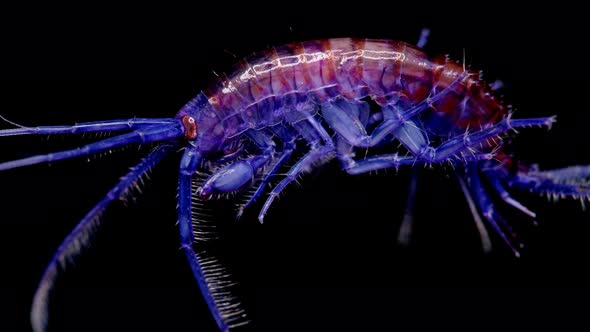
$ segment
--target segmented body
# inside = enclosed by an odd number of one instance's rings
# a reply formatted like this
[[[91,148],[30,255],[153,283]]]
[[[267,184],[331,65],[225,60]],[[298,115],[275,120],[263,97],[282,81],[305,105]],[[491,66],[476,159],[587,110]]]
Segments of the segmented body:
[[[547,171],[525,165],[512,167],[511,159],[502,153],[501,135],[514,128],[552,125],[554,117],[512,119],[509,108],[499,100],[477,74],[443,57],[430,58],[419,48],[397,41],[361,39],[326,39],[292,44],[273,48],[242,61],[232,73],[222,77],[206,92],[202,92],[184,106],[174,118],[114,120],[78,124],[73,126],[26,127],[12,123],[18,128],[0,130],[0,136],[36,134],[81,134],[91,132],[120,132],[124,133],[79,148],[0,163],[0,171],[36,164],[92,154],[131,144],[157,143],[157,148],[127,174],[82,220],[59,247],[44,274],[34,298],[31,318],[34,331],[43,331],[47,328],[49,299],[57,277],[65,265],[80,254],[102,222],[102,213],[112,201],[126,198],[137,183],[149,170],[174,151],[183,151],[179,169],[178,214],[181,245],[203,295],[220,330],[228,331],[247,322],[239,301],[232,296],[233,283],[214,254],[217,243],[211,236],[208,201],[215,194],[237,193],[246,196],[239,208],[240,213],[263,195],[274,179],[281,179],[268,194],[258,217],[261,222],[276,196],[301,174],[330,159],[337,158],[346,172],[356,174],[403,166],[450,164],[456,173],[480,233],[484,249],[489,249],[488,227],[518,255],[519,244],[509,223],[497,212],[492,195],[533,218],[535,214],[510,196],[508,187],[542,194],[571,197],[582,201],[590,199],[590,166],[579,166]],[[413,207],[414,189],[409,191],[408,208]],[[286,175],[278,170],[289,166]],[[480,215],[484,217],[487,227],[482,222]]]
[[[417,103],[447,87],[465,72],[464,66],[441,57],[431,59],[419,48],[400,41],[341,38],[295,43],[270,49],[242,61],[233,73],[222,77],[206,94],[211,107],[210,113],[198,121],[205,137],[215,141],[210,143],[213,149],[229,138],[234,137],[250,129],[258,130],[283,123],[291,123],[316,114],[319,108],[309,106],[310,102],[317,105],[341,96],[352,101],[369,97],[381,106]],[[461,134],[469,127],[476,128],[490,124],[507,115],[508,109],[490,92],[486,83],[480,81],[477,73],[468,73],[465,79],[450,93],[431,105],[430,122],[426,125],[431,132],[447,135]]]

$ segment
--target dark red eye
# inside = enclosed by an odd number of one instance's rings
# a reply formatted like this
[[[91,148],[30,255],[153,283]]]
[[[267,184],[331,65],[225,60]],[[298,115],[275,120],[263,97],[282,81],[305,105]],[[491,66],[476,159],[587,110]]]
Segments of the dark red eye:
[[[186,115],[182,117],[182,121],[184,128],[185,138],[188,140],[195,140],[197,136],[198,130],[196,122],[194,118],[188,115]]]

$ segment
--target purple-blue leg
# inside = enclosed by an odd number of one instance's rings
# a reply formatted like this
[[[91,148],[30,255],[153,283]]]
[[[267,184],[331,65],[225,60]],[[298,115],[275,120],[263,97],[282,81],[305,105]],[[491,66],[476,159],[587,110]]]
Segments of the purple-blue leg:
[[[483,252],[488,253],[492,251],[492,246],[489,234],[482,220],[476,204],[474,196],[463,177],[465,176],[457,171],[456,174],[462,190],[473,218],[475,224],[479,234]]]
[[[427,162],[434,163],[444,161],[463,151],[471,151],[472,147],[477,146],[486,142],[486,140],[494,138],[511,129],[535,126],[544,126],[550,128],[555,120],[554,117],[535,118],[525,119],[512,119],[508,117],[487,128],[471,133],[467,133],[455,137],[443,143],[437,148],[431,150],[431,153],[424,153],[421,157]]]
[[[131,144],[140,144],[168,140],[182,136],[184,132],[181,124],[177,121],[176,123],[146,127],[135,131],[117,136],[93,143],[74,149],[41,155],[0,163],[0,171],[25,166],[71,158],[88,155],[107,150]]]
[[[488,223],[500,237],[511,249],[516,258],[520,256],[518,248],[522,248],[522,244],[517,241],[509,224],[497,213],[493,204],[488,194],[481,183],[480,175],[478,173],[478,165],[475,163],[470,163],[467,167],[468,183],[477,204],[482,214]]]
[[[492,170],[487,169],[482,171],[485,177],[499,195],[503,201],[519,210],[533,218],[535,218],[536,214],[521,203],[515,199],[511,197],[511,196],[505,188],[501,181],[496,172]]]
[[[228,293],[230,282],[224,273],[223,268],[216,259],[207,253],[207,239],[203,238],[196,239],[194,234],[199,234],[202,230],[193,228],[192,202],[193,197],[192,180],[201,162],[201,156],[197,148],[190,146],[185,151],[180,164],[178,198],[178,213],[181,247],[185,254],[204,299],[220,331],[227,332],[233,327],[245,324],[245,313]]]
[[[390,168],[397,168],[403,166],[411,166],[416,164],[416,158],[411,156],[407,156],[401,157],[397,154],[383,154],[385,155],[372,156],[360,161],[356,161],[352,160],[345,168],[346,172],[352,175],[360,174],[381,169]]]
[[[283,144],[282,150],[280,154],[276,159],[276,161],[267,172],[256,190],[246,203],[241,205],[238,212],[238,216],[240,216],[246,208],[254,202],[264,191],[271,179],[285,162],[289,160],[296,146],[295,139],[296,141],[296,136],[288,132],[286,128],[281,125],[278,125],[270,129],[282,140]]]
[[[331,154],[335,151],[335,147],[331,137],[314,117],[307,117],[304,121],[300,121],[299,124],[304,123],[309,126],[303,127],[295,127],[303,137],[310,137],[319,136],[320,140],[309,141],[311,147],[310,151],[303,156],[289,171],[284,179],[271,191],[258,216],[258,220],[262,223],[265,215],[274,200],[286,186],[297,178],[302,173],[307,170],[315,163],[319,161],[326,162],[332,158]]]
[[[354,100],[349,100],[343,97],[338,97],[333,100],[323,103],[321,107],[322,116],[329,126],[353,146],[369,146],[371,138],[366,132],[365,123],[367,122],[362,120],[368,118],[370,107],[366,102]]]
[[[372,156],[358,161],[354,159],[353,147],[339,135],[337,142],[337,155],[341,163],[344,170],[348,173],[354,175],[381,169],[404,166],[419,164],[423,163],[413,156],[408,156],[400,157],[397,153],[391,154],[384,154]],[[407,147],[409,151],[416,153],[428,144],[427,137],[412,121],[407,121],[394,131],[395,137],[399,139],[401,143]],[[387,116],[387,112],[384,111],[384,115]],[[407,134],[411,131],[412,135]]]
[[[454,157],[464,161],[470,160],[487,159],[491,159],[492,153],[478,153],[472,148],[486,142],[486,140],[494,138],[511,129],[534,126],[545,126],[550,127],[554,121],[554,117],[546,118],[517,119],[513,120],[507,118],[494,125],[476,132],[459,135],[443,143],[439,146],[435,148],[430,146],[427,139],[422,130],[409,122],[407,122],[395,132],[396,137],[410,150],[415,157],[407,157],[401,158],[396,154],[378,155],[359,161],[349,160],[346,169],[350,174],[357,174],[385,168],[397,167],[410,164],[419,163],[438,163],[450,160]],[[471,156],[462,154],[467,151]]]
[[[468,76],[466,72],[460,75],[447,87],[438,92],[433,97],[428,97],[421,102],[413,106],[406,110],[400,110],[394,105],[389,105],[384,107],[384,115],[386,111],[385,108],[392,108],[387,111],[397,116],[388,117],[384,116],[384,121],[377,126],[369,136],[364,125],[367,121],[361,117],[368,113],[368,104],[361,102],[348,100],[341,97],[325,103],[321,105],[321,110],[323,117],[333,130],[334,130],[350,144],[356,147],[371,147],[376,145],[402,125],[423,111],[429,109],[431,104],[435,103],[450,92]]]
[[[399,229],[397,240],[399,244],[405,246],[409,245],[413,228],[413,224],[415,209],[415,205],[417,189],[417,184],[418,172],[416,168],[413,168],[412,170],[410,182],[408,190],[408,196],[405,209],[404,215],[401,223]]]
[[[49,299],[54,288],[57,279],[60,272],[65,269],[68,263],[74,261],[83,251],[88,246],[91,239],[96,231],[101,225],[101,214],[108,206],[113,201],[126,199],[133,187],[137,184],[138,180],[155,166],[171,151],[170,147],[161,147],[150,154],[127,174],[121,178],[120,182],[108,192],[106,196],[84,217],[74,229],[65,239],[53,256],[42,277],[34,297],[31,312],[31,321],[34,332],[46,331],[48,320],[48,313]]]
[[[422,128],[417,125],[414,121],[407,121],[402,125],[394,131],[394,136],[399,140],[401,144],[409,150],[414,156],[419,157],[431,150],[430,144],[428,136]]]
[[[284,179],[271,191],[258,216],[259,223],[262,223],[267,212],[273,201],[287,185],[296,179],[303,172],[311,167],[311,165],[321,159],[326,158],[335,150],[334,146],[328,145],[323,145],[318,147],[314,147],[299,160],[289,171]]]
[[[61,125],[57,126],[28,127],[16,124],[7,120],[0,116],[0,118],[19,127],[19,128],[0,130],[0,136],[8,136],[23,135],[40,134],[44,135],[57,134],[76,134],[98,132],[110,132],[134,130],[148,126],[161,125],[173,125],[179,121],[173,118],[140,118],[113,120],[92,122],[80,123],[70,126]]]
[[[309,122],[305,121],[297,121],[299,122],[291,123],[291,125],[295,130],[305,141],[310,142],[315,142],[321,140],[321,138],[317,132]]]
[[[180,163],[180,167],[178,197],[178,213],[181,247],[185,253],[198,285],[205,300],[217,324],[221,331],[229,331],[229,328],[222,317],[209,288],[209,286],[204,275],[203,268],[197,256],[192,247],[194,239],[192,224],[191,197],[192,199],[192,176],[196,171],[201,161],[201,156],[195,148],[190,145],[185,151]]]
[[[510,187],[546,195],[554,197],[554,199],[568,197],[579,199],[583,204],[585,199],[590,201],[590,164],[583,166],[572,166],[564,168],[544,171],[540,171],[536,169],[529,170],[528,172],[520,172],[513,176],[507,177],[506,181]]]

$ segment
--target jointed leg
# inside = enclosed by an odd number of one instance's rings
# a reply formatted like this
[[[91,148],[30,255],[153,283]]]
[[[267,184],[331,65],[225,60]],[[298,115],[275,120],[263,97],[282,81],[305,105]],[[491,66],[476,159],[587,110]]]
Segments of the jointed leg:
[[[402,130],[398,130],[395,134],[414,155],[414,157],[405,157],[401,158],[396,154],[379,155],[368,158],[364,160],[350,162],[346,170],[352,174],[357,174],[374,170],[416,163],[424,163],[428,164],[444,162],[466,151],[473,154],[469,156],[462,155],[461,160],[472,160],[491,159],[491,153],[476,153],[473,148],[511,129],[536,125],[550,126],[554,120],[551,116],[550,118],[543,118],[521,119],[511,120],[507,118],[494,125],[476,132],[463,134],[455,137],[443,143],[439,146],[435,148],[430,146],[423,132],[418,128],[407,126],[402,127]]]
[[[483,170],[483,173],[486,179],[490,182],[492,186],[495,190],[506,203],[512,206],[533,218],[535,218],[536,214],[525,206],[515,199],[511,197],[511,196],[506,190],[495,172],[491,170]]]
[[[479,212],[475,202],[474,195],[471,191],[463,178],[463,174],[459,174],[457,171],[457,177],[471,213],[477,229],[479,233],[480,237],[480,241],[484,252],[488,253],[492,250],[492,246],[489,234],[482,220]]]
[[[353,175],[365,173],[381,169],[390,168],[397,168],[403,166],[410,166],[416,164],[416,158],[407,156],[401,157],[397,154],[383,154],[385,155],[373,156],[358,162],[354,161],[345,168],[346,172]]]
[[[21,159],[0,163],[0,171],[25,166],[54,161],[88,155],[107,150],[131,144],[138,144],[147,143],[172,139],[183,135],[183,130],[178,122],[173,124],[162,126],[152,126],[148,127],[93,143],[75,149],[57,152],[44,155],[39,155]]]
[[[412,233],[414,216],[415,210],[415,206],[417,186],[418,171],[414,168],[412,172],[410,183],[408,191],[408,196],[405,210],[403,218],[399,228],[398,238],[398,243],[402,245],[407,246],[410,242],[410,238]]]
[[[326,161],[332,158],[331,155],[335,150],[334,144],[330,136],[320,124],[312,116],[304,120],[309,126],[304,128],[307,131],[313,131],[314,135],[310,135],[312,132],[299,132],[303,137],[318,136],[320,139],[309,142],[311,146],[311,150],[300,159],[289,171],[284,179],[271,191],[258,216],[259,221],[262,222],[266,213],[270,207],[273,201],[285,187],[299,176],[303,172],[310,168],[314,163],[320,160]]]
[[[103,121],[80,123],[70,126],[59,125],[57,126],[51,126],[29,127],[19,125],[7,120],[0,116],[0,118],[19,127],[19,128],[0,130],[0,136],[30,135],[31,134],[43,134],[47,135],[54,134],[76,134],[96,132],[103,132],[128,131],[154,125],[171,125],[179,122],[173,118],[139,118]]]
[[[521,119],[512,119],[508,117],[501,121],[487,128],[471,133],[467,133],[455,137],[445,142],[434,150],[434,155],[430,156],[429,155],[425,156],[427,162],[438,162],[446,160],[456,154],[484,143],[489,139],[494,138],[511,129],[534,126],[543,126],[550,127],[554,121],[554,117]]]
[[[590,164],[583,166],[574,166],[558,169],[543,171],[533,170],[526,172],[520,172],[513,176],[506,177],[506,181],[510,187],[542,194],[550,195],[556,198],[566,196],[581,200],[590,199]]]
[[[285,162],[289,160],[295,148],[295,144],[296,136],[286,131],[285,128],[280,125],[276,126],[281,128],[275,128],[271,129],[276,133],[283,142],[283,146],[280,155],[276,158],[276,162],[272,166],[267,172],[259,185],[253,195],[249,198],[247,202],[240,206],[238,213],[238,216],[242,214],[245,208],[246,208],[256,200],[263,192],[271,179]]]
[[[516,257],[520,256],[518,249],[522,247],[522,244],[517,241],[513,232],[509,224],[497,213],[493,204],[489,196],[483,187],[477,168],[478,167],[476,163],[472,163],[468,167],[467,173],[469,180],[469,187],[470,187],[474,197],[476,198],[476,202],[482,214],[488,223],[501,238],[511,249]]]
[[[47,327],[48,315],[49,298],[54,287],[59,273],[66,268],[67,263],[75,260],[83,251],[88,245],[92,237],[101,224],[101,214],[108,206],[112,202],[116,200],[124,200],[138,180],[161,161],[170,151],[170,147],[163,147],[156,150],[149,155],[120,180],[118,184],[110,190],[104,198],[87,214],[67,237],[59,247],[53,256],[42,277],[34,296],[31,312],[31,321],[34,332],[45,331]]]
[[[262,223],[265,215],[274,200],[286,186],[298,177],[303,172],[312,166],[312,164],[321,159],[326,158],[334,151],[334,146],[325,146],[314,147],[295,164],[289,171],[286,176],[270,193],[259,214],[258,219]]]
[[[200,163],[201,157],[196,148],[190,147],[186,149],[181,161],[179,178],[178,201],[178,212],[181,247],[184,251],[202,294],[220,330],[225,332],[229,331],[229,327],[222,316],[207,282],[203,267],[198,257],[193,248],[194,238],[192,224],[191,197],[192,199],[192,184],[191,186],[192,177]]]
[[[363,116],[368,115],[368,106],[365,102],[351,101],[342,98],[337,98],[332,101],[324,103],[321,107],[321,111],[324,118],[331,127],[351,145],[357,147],[369,147],[377,145],[386,137],[402,125],[423,111],[429,108],[431,104],[435,103],[450,92],[467,77],[467,73],[463,73],[451,84],[434,95],[413,106],[406,110],[399,109],[394,105],[384,107],[384,114],[389,107],[395,115],[394,117],[384,117],[384,121],[375,128],[370,136],[367,133],[364,125]]]

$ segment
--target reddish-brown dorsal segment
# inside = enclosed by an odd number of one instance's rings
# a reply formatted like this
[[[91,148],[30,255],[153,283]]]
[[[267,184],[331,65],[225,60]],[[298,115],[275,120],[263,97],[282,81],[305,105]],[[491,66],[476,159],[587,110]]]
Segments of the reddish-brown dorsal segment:
[[[198,130],[197,125],[195,120],[192,116],[186,115],[182,117],[182,121],[184,129],[185,138],[188,140],[195,140],[197,136],[198,132]]]
[[[431,105],[430,112],[453,129],[433,128],[437,130],[452,130],[460,133],[471,127],[479,127],[495,123],[508,114],[509,110],[490,90],[485,82],[481,81],[477,73],[467,70],[462,64],[450,61],[447,57],[430,57],[419,48],[400,41],[368,39],[337,38],[333,39],[315,40],[278,46],[255,54],[240,62],[235,70],[227,75],[222,75],[205,93],[212,108],[221,121],[212,134],[227,137],[233,137],[248,129],[258,129],[281,122],[288,104],[294,99],[303,100],[308,94],[316,103],[329,102],[340,95],[349,100],[358,100],[368,97],[381,106],[399,103],[400,97],[405,103],[416,104],[448,87],[459,78],[466,76],[452,91]]]

